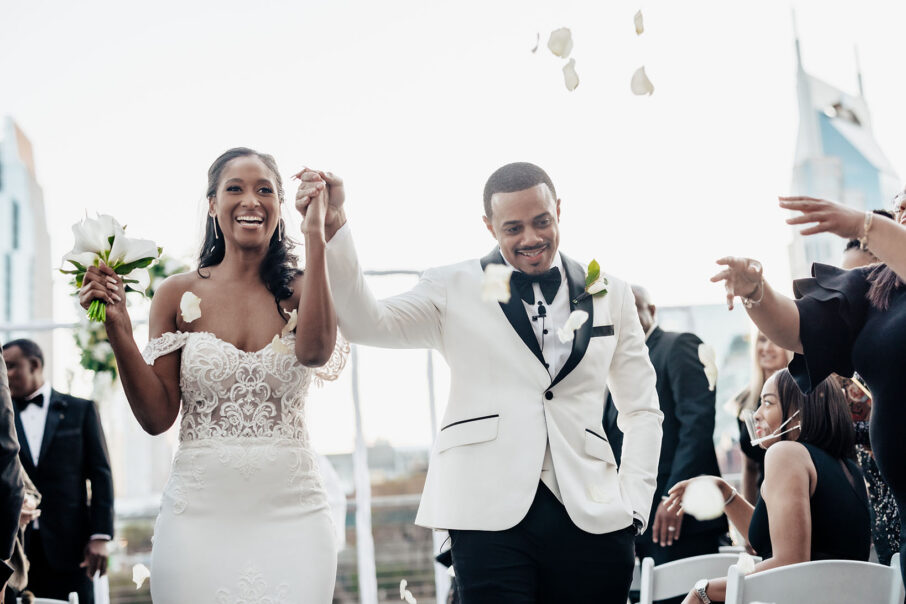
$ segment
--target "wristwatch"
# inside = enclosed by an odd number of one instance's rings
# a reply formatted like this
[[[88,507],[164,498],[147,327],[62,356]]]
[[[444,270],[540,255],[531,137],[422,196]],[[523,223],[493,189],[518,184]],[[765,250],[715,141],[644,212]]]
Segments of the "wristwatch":
[[[703,604],[712,604],[712,600],[708,596],[706,591],[709,583],[708,579],[701,579],[696,582],[693,589]]]

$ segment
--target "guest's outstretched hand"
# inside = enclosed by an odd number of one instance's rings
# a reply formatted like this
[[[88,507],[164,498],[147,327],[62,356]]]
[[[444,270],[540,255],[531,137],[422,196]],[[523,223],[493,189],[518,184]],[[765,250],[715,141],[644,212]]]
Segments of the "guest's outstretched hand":
[[[803,196],[779,197],[781,207],[790,210],[802,213],[786,220],[789,225],[800,225],[817,223],[799,231],[803,235],[811,235],[823,232],[829,232],[846,239],[855,239],[863,235],[865,217],[865,213],[834,202]]]
[[[761,263],[753,259],[727,256],[717,260],[717,264],[727,267],[711,278],[712,282],[725,281],[726,297],[728,308],[732,310],[735,296],[751,299],[756,299],[763,295],[763,271]]]

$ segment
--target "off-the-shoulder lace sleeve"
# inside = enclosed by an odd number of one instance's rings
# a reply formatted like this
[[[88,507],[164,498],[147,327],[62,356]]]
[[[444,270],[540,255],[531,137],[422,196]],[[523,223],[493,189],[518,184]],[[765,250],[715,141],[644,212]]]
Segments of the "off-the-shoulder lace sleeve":
[[[143,358],[148,365],[154,365],[154,362],[160,357],[170,353],[184,346],[188,338],[189,332],[178,332],[167,332],[156,338],[149,341],[142,353]]]
[[[335,347],[330,358],[326,364],[314,370],[315,383],[322,386],[324,381],[333,381],[337,379],[345,366],[350,352],[350,346],[347,340],[338,331]]]
[[[794,281],[794,289],[800,320],[800,338],[803,348],[803,355],[796,354],[789,367],[790,371],[802,391],[808,393],[832,373],[848,376],[853,376],[852,350],[853,344],[863,326],[868,308],[866,272],[860,269],[845,270],[816,262],[812,267],[812,278]]]

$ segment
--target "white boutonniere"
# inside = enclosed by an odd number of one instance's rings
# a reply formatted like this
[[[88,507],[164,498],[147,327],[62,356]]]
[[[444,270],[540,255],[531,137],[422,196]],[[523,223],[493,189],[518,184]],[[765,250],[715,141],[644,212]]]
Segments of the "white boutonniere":
[[[601,272],[599,263],[593,259],[589,264],[587,270],[585,291],[574,299],[572,303],[576,304],[591,296],[597,296],[602,297],[607,295],[608,280]]]
[[[717,382],[718,372],[716,362],[716,354],[714,349],[707,344],[703,343],[698,346],[698,357],[703,366],[704,372],[707,379],[710,391],[714,391]]]

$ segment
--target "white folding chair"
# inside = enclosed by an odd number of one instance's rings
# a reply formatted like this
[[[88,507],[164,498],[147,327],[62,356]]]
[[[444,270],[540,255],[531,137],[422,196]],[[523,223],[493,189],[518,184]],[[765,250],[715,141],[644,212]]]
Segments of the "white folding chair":
[[[33,600],[34,604],[79,604],[79,598],[77,592],[73,592],[68,595],[68,600],[62,600],[46,598],[36,598]],[[22,604],[22,599],[17,597],[17,604]]]
[[[906,595],[899,570],[899,558],[897,554],[889,566],[866,562],[846,560],[819,560],[786,566],[748,575],[743,575],[735,565],[730,568],[725,604],[747,604],[755,601],[770,602],[774,604],[796,604],[806,602],[819,602],[823,604],[848,604],[854,602],[869,602],[873,604],[902,604]]]
[[[643,560],[641,566],[640,595],[640,604],[651,604],[655,601],[687,594],[698,579],[724,576],[728,573],[728,569],[738,561],[739,557],[738,553],[719,553],[686,558],[656,566],[652,558],[648,557]],[[761,559],[757,557],[752,557],[758,563]]]

